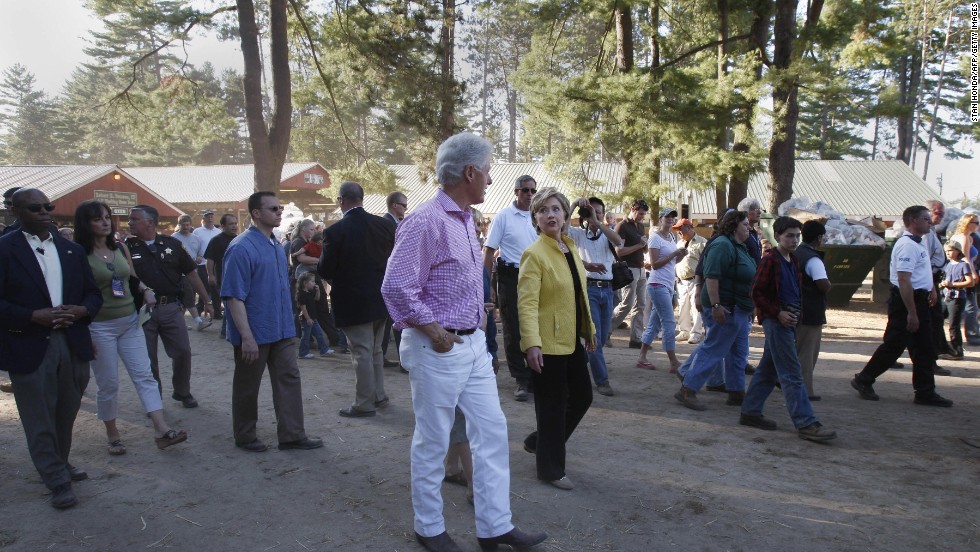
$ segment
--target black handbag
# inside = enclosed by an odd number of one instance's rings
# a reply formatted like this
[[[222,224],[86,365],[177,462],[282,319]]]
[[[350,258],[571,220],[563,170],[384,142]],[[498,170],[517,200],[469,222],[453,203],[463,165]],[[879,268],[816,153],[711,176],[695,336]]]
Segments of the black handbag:
[[[634,279],[632,271],[625,261],[621,261],[616,253],[615,249],[610,242],[609,246],[616,260],[612,264],[611,268],[612,278],[611,282],[613,290],[618,290],[631,284]]]

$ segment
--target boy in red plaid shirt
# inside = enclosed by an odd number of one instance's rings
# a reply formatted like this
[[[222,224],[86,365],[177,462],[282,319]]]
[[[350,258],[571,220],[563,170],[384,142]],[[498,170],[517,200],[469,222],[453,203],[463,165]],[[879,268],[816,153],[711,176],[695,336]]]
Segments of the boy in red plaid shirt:
[[[820,442],[836,438],[836,432],[824,428],[815,416],[802,379],[802,372],[796,350],[796,332],[801,306],[801,272],[794,252],[801,242],[802,222],[790,217],[778,217],[772,225],[778,246],[768,251],[759,264],[752,290],[752,297],[759,323],[763,325],[765,333],[765,346],[763,356],[750,383],[743,402],[740,420],[740,424],[774,431],[778,425],[762,415],[765,402],[778,382],[781,386],[787,408],[800,438]]]

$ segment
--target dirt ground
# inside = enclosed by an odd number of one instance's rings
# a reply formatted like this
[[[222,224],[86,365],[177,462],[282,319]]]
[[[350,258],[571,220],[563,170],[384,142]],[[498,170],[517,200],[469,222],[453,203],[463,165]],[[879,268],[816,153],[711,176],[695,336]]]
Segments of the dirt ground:
[[[953,376],[937,378],[939,392],[957,402],[951,410],[913,405],[910,369],[888,371],[876,385],[881,402],[861,401],[847,383],[880,342],[885,309],[861,294],[848,310],[832,310],[816,375],[816,391],[824,398],[814,406],[823,424],[837,430],[840,437],[826,446],[801,440],[793,430],[780,395],[771,397],[765,413],[780,424],[779,431],[767,432],[738,425],[738,408],[724,406],[724,394],[702,392],[709,409],[700,413],[681,407],[672,397],[678,386],[661,352],[652,357],[660,369],[650,372],[633,368],[637,351],[628,349],[625,330],[618,330],[606,352],[616,397],[596,396],[592,407],[568,445],[567,471],[577,488],[566,493],[536,480],[533,457],[522,450],[521,440],[534,426],[533,404],[513,401],[513,381],[503,368],[499,380],[501,401],[510,425],[513,521],[523,529],[548,531],[549,539],[540,549],[557,551],[740,550],[980,550],[978,397],[980,349],[970,348],[965,361],[944,363]],[[373,418],[350,420],[336,415],[353,398],[354,374],[347,357],[301,361],[307,432],[326,441],[324,449],[251,454],[233,447],[230,416],[231,348],[213,329],[190,333],[194,354],[193,392],[202,406],[191,411],[165,400],[169,421],[191,433],[188,443],[159,452],[130,382],[123,376],[120,426],[129,454],[112,458],[106,452],[103,425],[95,418],[94,380],[90,383],[75,428],[72,463],[87,470],[91,479],[74,485],[80,505],[62,512],[49,507],[49,495],[29,461],[12,394],[0,394],[0,548],[7,550],[247,550],[251,551],[422,550],[413,540],[408,453],[414,424],[407,376],[392,368],[385,373],[391,405]],[[443,492],[448,529],[464,550],[477,551],[472,512],[462,487],[448,485]],[[275,445],[274,413],[267,383],[260,400],[259,437]],[[761,356],[762,333],[752,333],[752,359]],[[678,345],[683,358],[694,346]]]

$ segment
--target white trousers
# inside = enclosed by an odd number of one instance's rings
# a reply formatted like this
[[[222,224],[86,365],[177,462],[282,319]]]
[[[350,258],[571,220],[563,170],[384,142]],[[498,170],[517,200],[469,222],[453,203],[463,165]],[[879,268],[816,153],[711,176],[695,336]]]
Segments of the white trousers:
[[[97,385],[97,416],[100,421],[116,420],[118,414],[119,360],[123,361],[146,412],[152,412],[163,408],[157,381],[153,378],[143,330],[138,321],[138,314],[134,314],[112,320],[92,322],[89,327],[92,339],[97,355],[90,363]]]
[[[438,353],[432,350],[431,341],[422,331],[407,328],[402,334],[399,350],[402,365],[409,370],[414,413],[416,422],[411,451],[411,484],[415,532],[426,537],[436,536],[445,531],[441,490],[445,473],[444,460],[448,450],[450,431],[454,422],[457,404],[466,418],[467,433],[473,457],[473,485],[477,537],[498,537],[514,528],[511,521],[509,451],[506,419],[502,410],[484,332],[480,330],[466,336],[447,353]]]
[[[699,335],[703,336],[704,332],[699,305],[699,298],[695,295],[696,287],[694,278],[689,280],[682,280],[677,283],[678,299],[679,304],[678,325],[679,330],[688,332],[692,335]]]

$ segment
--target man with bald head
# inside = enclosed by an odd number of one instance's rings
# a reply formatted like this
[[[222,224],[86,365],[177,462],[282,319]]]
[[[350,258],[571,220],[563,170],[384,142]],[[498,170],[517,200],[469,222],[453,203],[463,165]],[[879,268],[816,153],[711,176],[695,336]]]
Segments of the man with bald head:
[[[12,195],[10,207],[20,222],[19,229],[0,238],[0,351],[0,369],[9,372],[19,416],[26,436],[30,456],[45,485],[52,491],[51,505],[60,509],[70,507],[78,503],[70,482],[87,479],[87,474],[69,464],[73,425],[89,378],[89,362],[95,357],[88,325],[101,308],[103,300],[82,247],[61,237],[53,228],[50,214],[55,208],[40,190],[24,188]]]
[[[368,417],[376,415],[376,409],[386,407],[389,401],[383,386],[383,352],[382,345],[388,312],[381,294],[381,288],[386,266],[394,244],[395,225],[392,221],[366,212],[363,207],[364,190],[357,182],[346,181],[339,188],[338,205],[344,214],[342,220],[325,229],[322,255],[318,267],[318,274],[332,285],[330,293],[336,323],[347,336],[356,377],[356,398],[352,405],[339,411],[342,417]]]

